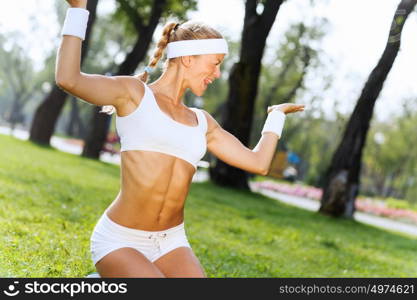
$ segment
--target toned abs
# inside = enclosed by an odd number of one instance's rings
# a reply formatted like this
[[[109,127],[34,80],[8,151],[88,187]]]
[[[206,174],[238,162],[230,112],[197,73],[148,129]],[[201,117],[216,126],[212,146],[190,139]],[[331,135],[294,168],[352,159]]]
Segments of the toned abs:
[[[132,228],[149,231],[160,231],[180,224],[183,220],[184,205],[195,170],[193,166],[187,162],[179,158],[162,153],[149,151],[137,150],[125,151],[121,153],[121,189],[116,198],[110,206],[108,210],[108,215],[112,220],[121,225]]]

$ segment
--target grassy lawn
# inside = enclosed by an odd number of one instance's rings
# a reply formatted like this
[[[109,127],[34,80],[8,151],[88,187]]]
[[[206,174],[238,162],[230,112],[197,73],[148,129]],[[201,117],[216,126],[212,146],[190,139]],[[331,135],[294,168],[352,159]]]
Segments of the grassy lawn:
[[[417,277],[417,239],[403,235],[381,230],[349,220],[337,220],[283,204],[275,200],[263,196],[216,186],[208,182],[192,184],[186,206],[185,222],[189,240],[209,277]],[[120,184],[118,166],[87,159],[0,135],[0,277],[82,277],[95,270],[90,258],[89,238],[96,221],[117,194]]]

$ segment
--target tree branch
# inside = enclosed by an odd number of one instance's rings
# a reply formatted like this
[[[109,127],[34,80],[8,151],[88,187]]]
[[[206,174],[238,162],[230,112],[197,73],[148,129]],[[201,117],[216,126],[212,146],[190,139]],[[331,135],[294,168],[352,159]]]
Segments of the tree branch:
[[[281,5],[284,1],[285,0],[269,0],[265,3],[263,12],[260,17],[260,26],[270,28],[274,22],[278,11]]]
[[[163,12],[165,6],[167,2],[166,0],[155,0],[153,3],[150,18],[147,26],[148,28],[152,28],[156,27],[157,23],[158,23],[161,16]]]
[[[252,26],[256,21],[259,16],[256,11],[257,4],[257,0],[247,0],[245,6],[244,28],[243,30],[245,31],[245,28],[248,27]]]
[[[134,8],[129,4],[127,0],[119,0],[120,5],[123,11],[125,12],[129,19],[137,30],[141,33],[144,31],[144,26],[142,18],[135,8]]]

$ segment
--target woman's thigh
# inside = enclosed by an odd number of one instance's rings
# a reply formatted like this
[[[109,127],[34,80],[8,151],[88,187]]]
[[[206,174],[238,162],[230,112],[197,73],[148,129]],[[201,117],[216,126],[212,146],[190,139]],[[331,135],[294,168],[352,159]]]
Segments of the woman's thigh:
[[[179,247],[169,252],[161,257],[152,263],[167,277],[206,277],[203,269],[198,259],[193,252],[191,248],[187,247]]]
[[[164,277],[163,273],[142,254],[138,251],[132,248],[120,248],[104,256],[101,260],[96,263],[96,268],[101,277],[132,277]]]

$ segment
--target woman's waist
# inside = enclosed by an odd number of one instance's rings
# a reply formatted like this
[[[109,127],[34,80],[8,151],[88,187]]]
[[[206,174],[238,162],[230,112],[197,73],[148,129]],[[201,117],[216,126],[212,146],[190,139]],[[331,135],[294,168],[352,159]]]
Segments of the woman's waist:
[[[173,188],[172,186],[145,186],[138,184],[122,184],[119,193],[114,201],[121,205],[137,210],[160,210],[168,208],[176,209],[184,207],[183,206],[189,191],[189,186],[177,187]]]
[[[108,208],[105,213],[110,218],[120,225],[131,228],[152,231],[164,230],[177,225],[183,222],[184,208],[184,199],[164,199],[149,197],[145,199],[138,197],[131,198],[123,197],[123,193],[120,193],[116,199]]]

